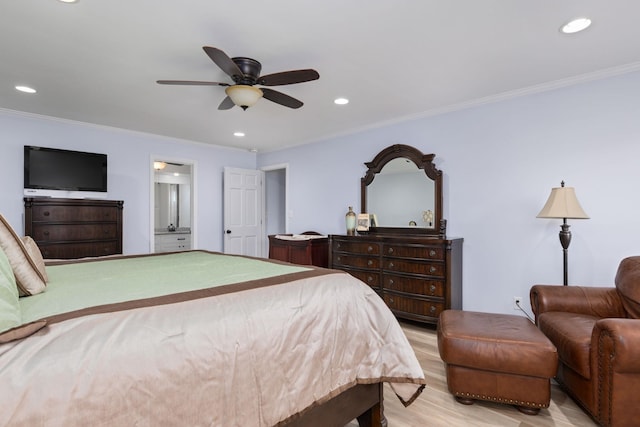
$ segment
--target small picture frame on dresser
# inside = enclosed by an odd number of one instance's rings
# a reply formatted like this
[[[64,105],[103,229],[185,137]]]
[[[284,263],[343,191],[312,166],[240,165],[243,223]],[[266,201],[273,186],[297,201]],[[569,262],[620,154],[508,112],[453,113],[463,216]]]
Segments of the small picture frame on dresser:
[[[363,213],[359,214],[358,213],[356,231],[368,231],[370,226],[370,218],[369,214]]]
[[[370,214],[370,227],[377,227],[378,225],[378,220],[376,214]]]

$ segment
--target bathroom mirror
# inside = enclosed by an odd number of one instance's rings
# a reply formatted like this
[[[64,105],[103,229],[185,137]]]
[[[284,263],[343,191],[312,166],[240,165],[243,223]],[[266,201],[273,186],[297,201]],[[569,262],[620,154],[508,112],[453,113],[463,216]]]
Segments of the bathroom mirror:
[[[189,231],[191,224],[191,169],[189,165],[172,165],[170,164],[161,170],[156,170],[154,180],[154,228],[158,231],[177,231],[178,229]]]
[[[407,145],[398,144],[385,148],[370,162],[364,164],[369,168],[361,181],[361,212],[369,214],[373,222],[369,232],[406,233],[431,235],[445,237],[446,231],[446,222],[442,217],[442,172],[436,168],[433,162],[435,154],[424,154],[415,148]]]

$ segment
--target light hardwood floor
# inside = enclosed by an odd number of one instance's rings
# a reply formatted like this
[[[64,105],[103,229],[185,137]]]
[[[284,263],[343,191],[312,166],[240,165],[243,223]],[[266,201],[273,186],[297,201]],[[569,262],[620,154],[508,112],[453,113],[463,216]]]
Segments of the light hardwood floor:
[[[562,391],[557,384],[552,383],[550,408],[542,409],[537,416],[531,416],[520,413],[515,407],[487,402],[478,402],[469,406],[457,403],[447,388],[444,366],[438,352],[436,333],[435,329],[401,322],[403,329],[411,344],[424,371],[427,382],[427,386],[418,399],[405,409],[387,384],[385,384],[384,399],[385,414],[389,427],[440,427],[475,426],[479,427],[494,426],[509,426],[528,427],[549,426],[560,427],[573,426],[588,427],[597,425],[577,404]],[[351,422],[348,427],[357,426],[357,422]]]

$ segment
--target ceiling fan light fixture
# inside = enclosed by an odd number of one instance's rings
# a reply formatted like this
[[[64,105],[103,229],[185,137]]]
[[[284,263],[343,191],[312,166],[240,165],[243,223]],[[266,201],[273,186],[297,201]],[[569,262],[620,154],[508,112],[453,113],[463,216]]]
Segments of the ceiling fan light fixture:
[[[263,95],[262,90],[253,86],[245,85],[234,85],[226,88],[225,90],[226,94],[230,97],[234,104],[240,107],[244,110],[255,105],[258,101]]]
[[[154,170],[161,170],[165,168],[166,166],[166,162],[158,161],[154,161],[153,164]]]

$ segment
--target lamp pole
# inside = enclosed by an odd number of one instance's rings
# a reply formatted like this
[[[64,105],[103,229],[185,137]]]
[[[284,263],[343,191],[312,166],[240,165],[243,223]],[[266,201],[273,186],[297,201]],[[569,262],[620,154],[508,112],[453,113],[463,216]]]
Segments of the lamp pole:
[[[567,218],[563,218],[563,223],[561,226],[561,230],[559,233],[559,237],[563,250],[563,272],[564,286],[568,286],[568,248],[571,241],[571,232],[569,229],[570,226],[567,223]]]

